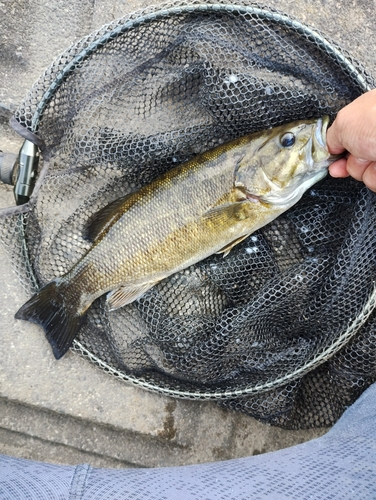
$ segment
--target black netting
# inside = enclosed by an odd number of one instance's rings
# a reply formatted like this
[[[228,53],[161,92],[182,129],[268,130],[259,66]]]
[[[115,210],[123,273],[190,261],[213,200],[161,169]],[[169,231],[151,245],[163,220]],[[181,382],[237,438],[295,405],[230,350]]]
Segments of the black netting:
[[[40,168],[44,179],[24,213],[5,213],[1,220],[1,237],[26,287],[33,290],[68,271],[91,247],[83,235],[89,218],[106,204],[145,185],[170,168],[214,146],[245,134],[300,119],[329,115],[332,119],[338,110],[375,84],[365,70],[338,46],[286,16],[254,4],[239,6],[229,4],[169,4],[162,10],[151,9],[117,21],[68,49],[39,79],[17,111],[16,120],[45,141]],[[295,428],[332,424],[376,377],[375,340],[375,244],[376,196],[354,180],[328,178],[311,188],[292,209],[236,246],[226,258],[217,254],[160,282],[132,304],[109,313],[103,296],[91,307],[74,348],[111,373],[145,387],[181,397],[220,399],[222,404],[275,424]]]

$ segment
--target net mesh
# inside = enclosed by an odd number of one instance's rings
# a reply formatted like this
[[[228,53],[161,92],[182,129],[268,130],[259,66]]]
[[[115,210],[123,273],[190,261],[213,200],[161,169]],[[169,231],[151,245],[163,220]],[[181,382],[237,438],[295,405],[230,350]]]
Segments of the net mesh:
[[[25,287],[31,292],[69,270],[91,247],[82,235],[90,217],[108,203],[143,186],[177,164],[233,138],[290,121],[329,114],[333,118],[338,110],[375,84],[363,67],[339,46],[282,13],[255,4],[170,2],[161,8],[151,8],[116,21],[70,47],[43,73],[14,115],[18,123],[44,140],[39,183],[29,204],[22,209],[4,211],[0,220],[1,238]],[[151,389],[179,397],[217,399],[221,405],[244,412],[269,423],[294,429],[332,424],[376,377],[375,293],[376,195],[352,179],[326,179],[310,189],[296,206],[234,248],[227,257],[215,255],[160,282],[136,302],[109,313],[103,296],[92,305],[73,348],[113,375]]]

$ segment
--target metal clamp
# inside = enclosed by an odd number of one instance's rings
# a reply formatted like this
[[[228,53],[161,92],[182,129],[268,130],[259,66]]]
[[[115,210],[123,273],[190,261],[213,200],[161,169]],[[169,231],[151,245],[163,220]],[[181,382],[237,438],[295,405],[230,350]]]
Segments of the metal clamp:
[[[39,151],[37,146],[26,139],[20,150],[19,158],[17,179],[15,184],[14,193],[17,206],[26,203],[29,199],[33,190],[35,183],[39,158]]]
[[[34,187],[39,159],[39,151],[37,146],[28,140],[25,140],[18,155],[0,152],[0,179],[3,183],[14,185],[14,193],[17,206],[28,202]]]

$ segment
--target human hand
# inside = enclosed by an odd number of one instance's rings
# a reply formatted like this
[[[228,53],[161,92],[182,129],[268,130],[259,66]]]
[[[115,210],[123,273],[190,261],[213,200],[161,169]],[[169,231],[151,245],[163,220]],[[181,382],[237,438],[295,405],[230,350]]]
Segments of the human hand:
[[[376,89],[368,92],[359,97],[339,111],[335,120],[327,132],[327,143],[330,154],[339,154],[347,150],[349,154],[345,157],[338,160],[331,164],[329,168],[329,173],[334,177],[346,177],[350,175],[357,180],[362,181],[367,187],[376,192]]]

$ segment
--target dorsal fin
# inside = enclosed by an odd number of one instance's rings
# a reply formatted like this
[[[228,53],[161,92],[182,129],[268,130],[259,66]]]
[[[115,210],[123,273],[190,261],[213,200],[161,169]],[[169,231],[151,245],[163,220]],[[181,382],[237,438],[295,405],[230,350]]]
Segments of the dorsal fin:
[[[131,200],[131,198],[134,193],[130,193],[123,197],[117,199],[107,205],[94,214],[90,219],[84,230],[84,238],[93,243],[105,236],[112,225],[132,206],[137,199]]]

